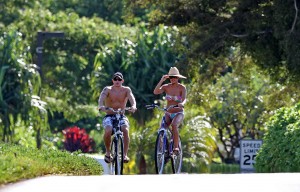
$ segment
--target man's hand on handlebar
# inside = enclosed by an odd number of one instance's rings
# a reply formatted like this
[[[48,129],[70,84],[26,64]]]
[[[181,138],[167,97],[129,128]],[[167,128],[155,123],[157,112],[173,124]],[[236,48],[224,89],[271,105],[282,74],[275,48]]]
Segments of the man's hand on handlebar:
[[[106,111],[107,110],[105,106],[99,106],[98,109],[100,111]]]
[[[129,108],[131,109],[127,110],[133,113],[138,109],[135,107],[131,107]]]

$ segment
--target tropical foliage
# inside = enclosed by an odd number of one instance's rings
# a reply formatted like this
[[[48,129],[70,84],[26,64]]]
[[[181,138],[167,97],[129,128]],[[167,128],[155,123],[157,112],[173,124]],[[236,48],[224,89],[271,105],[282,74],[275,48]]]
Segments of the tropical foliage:
[[[45,109],[45,104],[38,95],[41,84],[39,75],[36,69],[36,65],[29,63],[31,56],[25,48],[25,46],[22,42],[22,34],[14,31],[9,31],[0,38],[0,62],[1,71],[0,74],[0,83],[1,87],[0,98],[0,103],[1,107],[0,111],[2,126],[1,133],[2,137],[2,141],[13,141],[14,129],[14,124],[18,122],[20,118],[26,123],[24,124],[31,127],[36,131],[37,141],[38,143],[40,138],[38,134],[41,130],[46,128],[47,124],[47,113]],[[39,143],[37,147],[40,147]]]
[[[299,172],[300,154],[299,138],[300,136],[299,121],[300,116],[299,112],[300,108],[300,103],[292,107],[288,108],[284,107],[277,110],[272,118],[267,122],[267,126],[268,130],[263,140],[263,144],[256,158],[256,162],[255,167],[258,172]]]
[[[221,162],[232,158],[235,149],[239,147],[239,140],[244,137],[262,138],[267,128],[265,124],[278,108],[291,106],[299,101],[299,51],[298,46],[299,38],[298,5],[296,0],[253,1],[243,0],[218,1],[214,0],[160,1],[96,0],[92,1],[72,0],[10,1],[0,0],[0,128],[1,140],[29,146],[35,145],[39,148],[54,148],[63,149],[63,130],[67,127],[84,127],[86,131],[95,141],[96,151],[103,152],[103,148],[101,121],[104,114],[99,114],[96,107],[99,94],[103,87],[111,84],[111,74],[120,70],[125,76],[125,85],[132,89],[138,104],[138,112],[129,116],[131,124],[131,137],[130,156],[133,161],[127,167],[135,173],[153,173],[153,150],[156,131],[162,114],[145,110],[143,105],[157,101],[164,105],[163,97],[151,94],[155,85],[171,66],[177,66],[188,79],[183,82],[188,87],[188,103],[185,108],[185,118],[180,131],[184,149],[184,170],[188,172],[207,172],[212,161]],[[43,60],[41,68],[37,68],[36,37],[38,31],[63,32],[65,38],[45,38],[43,44]]]
[[[273,84],[267,75],[259,71],[250,57],[241,57],[239,51],[235,50],[229,59],[224,59],[225,66],[230,66],[230,68],[220,71],[219,76],[215,76],[214,80],[210,83],[203,83],[207,86],[199,87],[194,85],[200,84],[207,74],[199,74],[199,80],[191,87],[192,91],[190,95],[195,105],[201,106],[200,113],[204,116],[210,127],[215,128],[217,133],[218,148],[217,152],[222,161],[235,162],[234,157],[235,149],[240,148],[240,140],[245,138],[256,139],[262,139],[266,130],[265,123],[277,108],[284,106],[292,106],[299,98],[295,93],[299,92],[296,90],[289,92],[285,91],[286,87],[280,84]]]
[[[298,64],[299,62],[299,27],[300,23],[298,17],[299,2],[295,0],[258,0],[260,1],[238,0],[223,1],[215,0],[181,0],[153,1],[144,0],[132,2],[132,7],[145,7],[152,11],[147,15],[153,25],[161,23],[183,27],[182,34],[188,38],[190,49],[190,57],[196,60],[199,56],[203,59],[208,58],[213,58],[220,55],[226,56],[232,47],[241,46],[243,53],[253,57],[257,65],[271,73],[271,77],[278,81],[297,80],[300,68]]]

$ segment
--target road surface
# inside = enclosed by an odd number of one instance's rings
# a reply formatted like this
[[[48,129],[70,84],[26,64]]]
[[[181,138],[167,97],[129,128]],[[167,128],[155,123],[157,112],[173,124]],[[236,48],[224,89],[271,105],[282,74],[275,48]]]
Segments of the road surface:
[[[202,192],[206,191],[213,192],[275,192],[300,192],[300,173],[282,173],[264,174],[249,173],[245,174],[179,174],[175,175],[171,174],[161,175],[125,175],[117,176],[113,175],[91,176],[47,176],[20,182],[15,184],[11,184],[0,188],[0,192],[66,192],[70,191],[75,192],[113,192],[117,191],[124,192],[141,192],[146,191],[169,192],[185,192],[190,190]]]

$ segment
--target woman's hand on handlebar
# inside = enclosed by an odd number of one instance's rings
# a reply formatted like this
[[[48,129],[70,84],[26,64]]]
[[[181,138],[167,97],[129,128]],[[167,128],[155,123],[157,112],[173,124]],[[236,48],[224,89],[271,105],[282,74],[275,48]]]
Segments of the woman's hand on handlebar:
[[[171,105],[167,108],[166,109],[167,111],[172,108],[184,108],[184,106],[180,103],[176,104],[178,105]]]
[[[178,103],[177,106],[180,108],[184,108],[184,105],[182,103]]]

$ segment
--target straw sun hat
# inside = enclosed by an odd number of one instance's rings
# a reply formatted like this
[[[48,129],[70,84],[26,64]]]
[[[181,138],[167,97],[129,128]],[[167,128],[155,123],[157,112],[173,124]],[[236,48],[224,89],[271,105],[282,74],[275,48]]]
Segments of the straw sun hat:
[[[175,67],[171,67],[169,71],[168,76],[175,76],[181,78],[185,78],[186,80],[186,77],[181,75],[180,76],[179,70]]]

